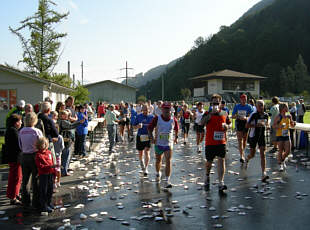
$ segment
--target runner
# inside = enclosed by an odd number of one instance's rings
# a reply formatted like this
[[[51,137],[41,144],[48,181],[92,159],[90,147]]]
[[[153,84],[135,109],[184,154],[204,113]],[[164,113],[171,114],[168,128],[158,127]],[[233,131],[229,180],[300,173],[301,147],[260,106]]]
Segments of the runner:
[[[251,159],[255,156],[256,150],[256,146],[258,145],[260,152],[261,163],[262,177],[262,182],[266,182],[269,178],[269,177],[266,172],[266,157],[265,155],[266,145],[265,128],[268,124],[268,114],[264,112],[264,101],[262,100],[258,100],[256,106],[257,111],[251,114],[251,115],[247,123],[246,128],[250,128],[249,137],[250,150],[250,154],[246,157],[246,169],[248,166],[248,164]]]
[[[247,96],[243,93],[240,97],[240,104],[238,104],[234,107],[232,115],[232,118],[236,119],[235,123],[237,132],[237,136],[239,147],[240,157],[240,161],[243,165],[244,161],[244,151],[246,147],[247,142],[248,130],[246,127],[247,119],[253,111],[252,107],[248,104],[247,103]]]
[[[188,105],[186,104],[184,104],[183,108],[180,112],[180,116],[181,118],[180,120],[182,125],[182,129],[184,134],[184,144],[185,146],[188,140],[188,135],[190,127],[191,118],[193,115],[193,113],[188,109]]]
[[[170,182],[171,169],[172,165],[171,159],[172,157],[173,143],[177,143],[178,135],[178,129],[179,129],[177,120],[171,116],[171,103],[165,102],[162,106],[162,114],[159,116],[155,116],[151,122],[148,127],[149,136],[155,145],[156,165],[156,181],[159,182],[161,178],[161,174],[160,170],[163,156],[165,156],[166,164],[165,172],[166,176],[165,181],[166,181],[165,188],[171,188],[172,186]],[[155,127],[155,140],[153,137],[153,131]],[[175,132],[175,137],[173,141],[173,129]]]
[[[194,130],[196,131],[196,135],[197,151],[199,154],[202,150],[202,144],[204,136],[204,126],[199,125],[199,123],[202,117],[205,112],[203,108],[203,104],[204,103],[200,102],[197,104],[197,108],[195,112],[194,110],[194,120],[195,118]]]
[[[139,153],[139,155],[140,165],[143,172],[144,176],[148,176],[148,166],[150,158],[149,152],[151,145],[149,137],[147,127],[148,129],[148,124],[151,122],[154,117],[153,115],[149,114],[149,109],[147,105],[143,105],[142,109],[142,113],[138,115],[133,123],[134,128],[138,129],[136,141],[136,147]],[[143,154],[144,156],[144,161],[143,158]]]
[[[276,130],[274,130],[273,126],[275,117],[279,114],[279,98],[277,97],[273,97],[272,100],[273,105],[270,109],[270,114],[269,114],[271,118],[271,123],[270,121],[271,126],[270,135],[270,140],[273,146],[273,148],[268,152],[272,153],[276,153],[278,150],[276,134]]]
[[[210,173],[212,166],[213,161],[215,157],[218,157],[218,173],[219,183],[218,188],[220,193],[227,189],[227,187],[224,183],[225,166],[226,146],[226,132],[228,129],[231,122],[228,115],[226,111],[221,110],[219,106],[221,101],[221,96],[217,94],[213,94],[211,98],[212,110],[211,112],[206,112],[203,116],[199,124],[206,127],[205,149],[206,165],[206,169],[205,186],[208,190],[210,186]]]
[[[275,119],[273,124],[273,128],[276,130],[277,142],[279,150],[278,153],[278,157],[279,171],[283,171],[286,167],[286,161],[287,157],[290,153],[291,149],[291,144],[289,128],[295,126],[296,122],[292,120],[292,119],[291,115],[287,115],[288,109],[288,105],[285,103],[280,103],[279,105],[279,109],[280,113]]]

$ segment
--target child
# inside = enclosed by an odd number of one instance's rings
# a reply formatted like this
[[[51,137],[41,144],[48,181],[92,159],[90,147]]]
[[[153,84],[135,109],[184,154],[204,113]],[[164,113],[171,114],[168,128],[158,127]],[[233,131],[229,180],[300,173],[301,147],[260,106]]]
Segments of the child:
[[[62,150],[61,159],[61,175],[64,176],[71,175],[67,173],[69,172],[68,171],[70,159],[70,148],[72,143],[73,137],[73,135],[72,130],[76,128],[79,124],[84,122],[83,120],[72,123],[69,120],[69,112],[66,110],[62,111],[60,111],[59,115],[59,119],[58,123],[59,127],[59,132],[62,137],[63,137],[64,143],[64,149]]]
[[[41,208],[41,211],[50,213],[53,211],[54,207],[51,203],[52,196],[53,192],[53,186],[55,171],[51,151],[48,150],[49,144],[48,140],[44,137],[40,137],[37,141],[36,143],[36,147],[38,151],[35,157],[35,162],[38,170],[39,180],[39,196]]]
[[[84,122],[80,124],[79,125],[77,128],[77,134],[76,138],[77,144],[77,149],[76,153],[81,156],[86,156],[86,152],[85,148],[86,144],[86,136],[88,133],[88,122],[86,110],[84,106],[80,105],[79,107],[78,105],[78,114],[77,112],[78,121],[83,121],[84,119]]]

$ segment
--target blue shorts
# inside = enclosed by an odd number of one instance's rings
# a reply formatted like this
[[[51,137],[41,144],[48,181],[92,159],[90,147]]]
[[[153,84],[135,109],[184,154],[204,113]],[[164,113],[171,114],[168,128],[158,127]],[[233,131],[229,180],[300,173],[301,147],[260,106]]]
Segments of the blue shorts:
[[[169,151],[172,149],[168,146],[163,146],[155,145],[155,153],[159,155],[160,155],[167,151]]]

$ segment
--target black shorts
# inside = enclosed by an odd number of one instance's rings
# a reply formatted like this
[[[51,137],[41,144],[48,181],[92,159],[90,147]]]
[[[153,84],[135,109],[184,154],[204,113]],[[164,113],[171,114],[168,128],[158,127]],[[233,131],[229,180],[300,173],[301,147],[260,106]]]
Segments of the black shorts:
[[[120,120],[119,125],[123,126],[127,125],[125,126],[129,126],[130,122],[129,118],[126,118],[126,121],[121,121]]]
[[[204,133],[205,132],[204,127],[204,126],[199,125],[196,123],[193,125],[195,126],[194,129],[197,133]]]
[[[281,142],[290,141],[290,137],[288,136],[277,136],[276,139],[277,142]]]
[[[249,143],[250,147],[250,148],[255,149],[258,144],[258,147],[266,147],[266,139],[265,135],[263,135],[259,137],[256,136],[248,138]]]
[[[237,120],[235,121],[236,127],[236,129],[237,131],[247,133],[248,131],[248,129],[246,127],[246,121],[242,120]]]
[[[189,133],[190,125],[190,123],[185,123],[183,120],[182,126],[183,132],[187,134]]]
[[[140,140],[140,136],[137,136],[136,141],[136,149],[139,151],[141,151],[145,149],[146,148],[150,148],[151,146],[151,142],[149,141],[141,142]]]
[[[221,144],[223,145],[209,145],[205,146],[205,156],[207,161],[209,162],[213,162],[213,161],[216,156],[221,158],[225,158],[226,154],[226,144]]]

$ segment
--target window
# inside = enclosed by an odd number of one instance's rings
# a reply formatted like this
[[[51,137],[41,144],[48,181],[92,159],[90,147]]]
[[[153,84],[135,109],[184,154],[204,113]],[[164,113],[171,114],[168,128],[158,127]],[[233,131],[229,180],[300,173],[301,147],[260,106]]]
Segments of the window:
[[[255,89],[255,82],[251,80],[230,80],[224,79],[223,82],[223,90],[240,91],[254,91]]]
[[[16,105],[16,90],[14,90],[10,89],[10,90],[5,89],[0,89],[0,110],[8,110]]]

